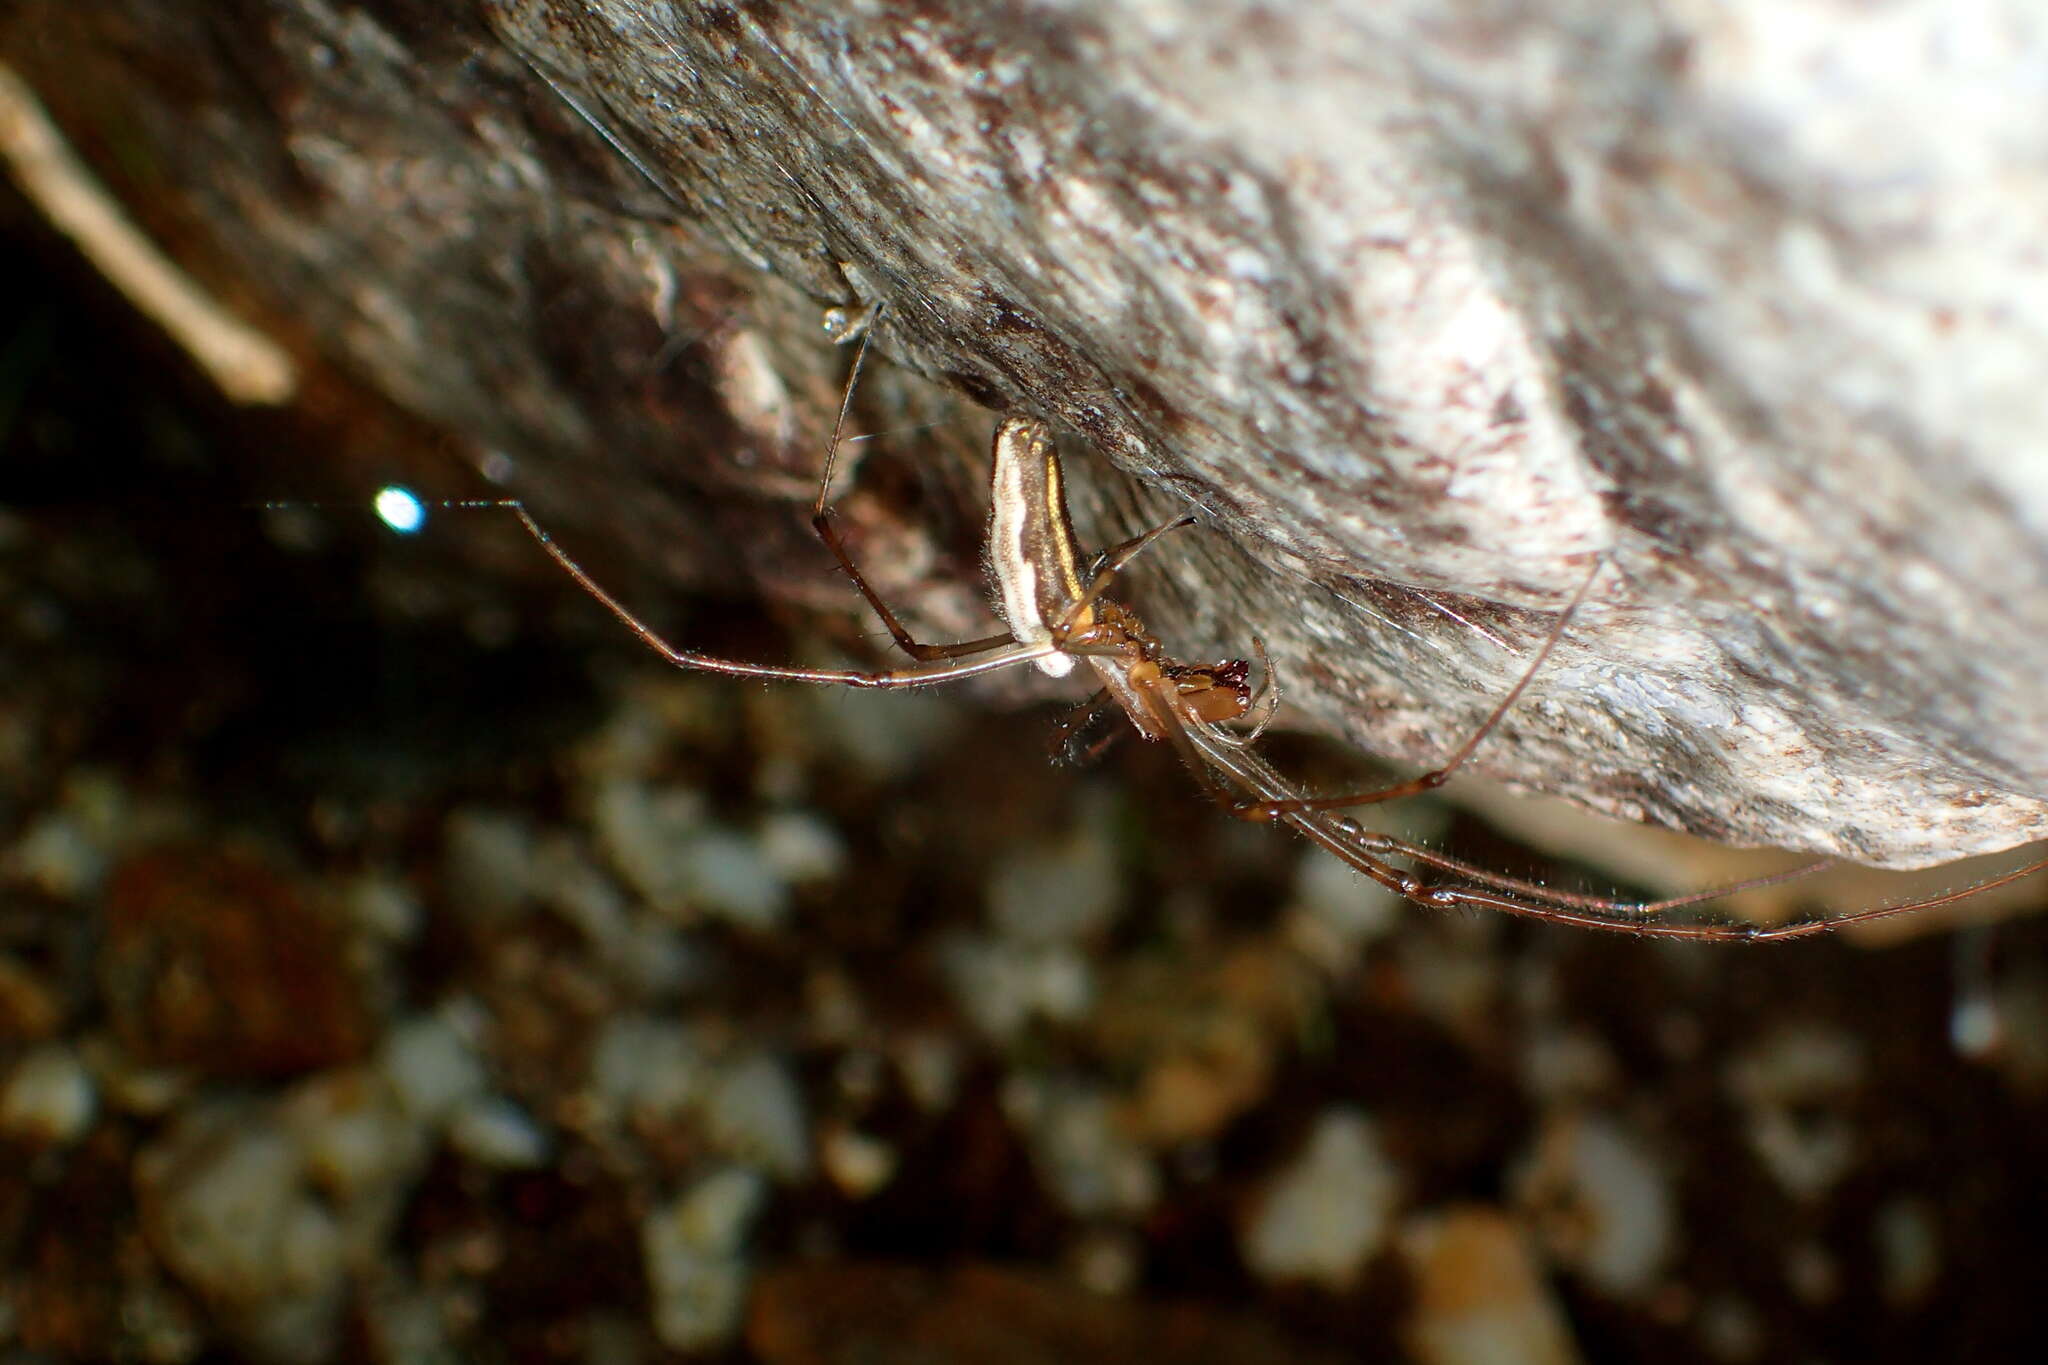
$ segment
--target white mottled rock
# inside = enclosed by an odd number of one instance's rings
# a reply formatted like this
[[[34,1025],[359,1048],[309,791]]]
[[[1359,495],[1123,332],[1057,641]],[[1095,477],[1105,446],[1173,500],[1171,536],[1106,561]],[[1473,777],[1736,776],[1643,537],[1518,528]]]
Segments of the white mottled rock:
[[[1589,1112],[1561,1114],[1548,1120],[1515,1180],[1516,1197],[1542,1235],[1552,1256],[1607,1296],[1625,1299],[1643,1296],[1657,1287],[1672,1257],[1677,1233],[1676,1193],[1670,1177],[1644,1138],[1607,1115]]]
[[[483,1096],[470,1099],[459,1107],[448,1126],[448,1142],[458,1152],[482,1165],[504,1169],[528,1169],[540,1166],[551,1153],[552,1144],[547,1133],[523,1107],[501,1096]]]
[[[137,1158],[136,1174],[147,1229],[155,1249],[175,1275],[203,1295],[226,1322],[262,1356],[285,1361],[318,1361],[332,1351],[345,1278],[344,1237],[334,1215],[307,1182],[303,1155],[292,1135],[261,1108],[226,1104],[191,1112]]]
[[[426,1122],[435,1123],[485,1090],[487,1082],[484,1064],[469,1035],[475,1024],[469,1009],[446,1007],[401,1023],[388,1034],[379,1061],[401,1103]]]
[[[84,1134],[94,1119],[98,1105],[96,1084],[75,1051],[65,1043],[49,1043],[32,1048],[17,1061],[0,1089],[0,1134],[34,1143],[68,1144]]]
[[[1014,1073],[1003,1088],[1002,1099],[1007,1116],[1023,1130],[1041,1180],[1065,1209],[1079,1217],[1133,1217],[1150,1207],[1159,1195],[1159,1178],[1152,1156],[1119,1125],[1114,1097],[1087,1079]]]
[[[1095,997],[1094,973],[1085,954],[1066,944],[1023,944],[995,935],[965,932],[947,938],[940,947],[940,962],[955,1001],[985,1036],[1000,1042],[1013,1041],[1034,1019],[1051,1022],[1072,1021],[1086,1014]]]
[[[722,1152],[788,1181],[800,1179],[810,1170],[811,1153],[804,1096],[788,1063],[772,1053],[756,1052],[721,1065],[705,1104],[704,1117],[710,1139]]]
[[[1294,1161],[1271,1180],[1240,1236],[1245,1259],[1254,1272],[1268,1281],[1309,1280],[1339,1292],[1352,1284],[1368,1261],[1384,1247],[1401,1194],[1401,1177],[1382,1152],[1372,1122],[1361,1113],[1337,1108],[1322,1115]]]
[[[737,1332],[744,1306],[749,1267],[742,1253],[747,1232],[767,1195],[767,1182],[759,1173],[742,1168],[730,1168],[705,1177],[683,1195],[649,1214],[642,1226],[642,1245],[656,1335],[666,1347],[679,1351],[702,1351],[724,1344]]]
[[[1727,1061],[1723,1082],[1743,1115],[1746,1137],[1753,1152],[1787,1192],[1806,1201],[1820,1199],[1853,1169],[1859,1158],[1859,1143],[1849,1105],[1867,1070],[1866,1048],[1859,1040],[1838,1030],[1811,1025],[1779,1029]]]
[[[1126,884],[1110,834],[1114,826],[1110,799],[1099,790],[1089,789],[1082,798],[1083,816],[1070,831],[1059,838],[1033,843],[1002,859],[991,873],[987,891],[990,924],[1005,938],[1027,946],[1077,942],[1106,929],[1121,908]]]

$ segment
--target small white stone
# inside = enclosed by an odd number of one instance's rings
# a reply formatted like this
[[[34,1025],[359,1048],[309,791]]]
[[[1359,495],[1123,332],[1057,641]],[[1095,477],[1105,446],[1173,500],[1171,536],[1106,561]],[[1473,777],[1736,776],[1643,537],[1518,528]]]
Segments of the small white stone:
[[[408,1181],[425,1162],[429,1144],[425,1119],[402,1108],[388,1079],[369,1070],[325,1072],[294,1087],[280,1108],[280,1118],[296,1143],[307,1175],[327,1196],[342,1202],[374,1200]]]
[[[1602,1114],[1570,1114],[1548,1122],[1516,1180],[1518,1201],[1529,1209],[1553,1256],[1608,1296],[1623,1299],[1643,1296],[1658,1286],[1676,1242],[1677,1212],[1669,1178],[1641,1137]]]
[[[391,942],[404,942],[416,937],[424,918],[424,912],[410,889],[397,879],[380,875],[364,875],[353,880],[346,889],[344,898],[351,920],[374,937]]]
[[[909,772],[923,755],[935,749],[959,726],[960,708],[935,690],[909,696],[899,692],[863,691],[840,688],[811,688],[802,695],[816,732],[834,749],[877,778],[889,778]]]
[[[706,1255],[733,1255],[742,1251],[751,1223],[768,1197],[769,1185],[760,1172],[744,1167],[729,1167],[699,1180],[683,1198],[672,1205],[675,1232],[684,1248]]]
[[[1405,901],[1325,850],[1315,848],[1304,849],[1294,878],[1294,895],[1300,906],[1344,951],[1352,953],[1392,931],[1405,912]]]
[[[458,1359],[450,1342],[446,1310],[433,1291],[400,1280],[397,1276],[385,1275],[375,1280],[364,1295],[364,1323],[375,1359],[412,1365],[437,1365]]]
[[[91,1071],[98,1079],[103,1102],[111,1109],[142,1117],[160,1117],[183,1100],[194,1087],[194,1079],[189,1073],[173,1069],[143,1067],[108,1037],[101,1035],[86,1040],[82,1047]]]
[[[1997,1044],[1989,1057],[2009,1084],[2030,1097],[2048,1093],[2048,973],[2036,968],[2020,967],[2002,974],[1992,988],[1993,1008],[1999,1019]]]
[[[694,878],[680,852],[701,830],[705,820],[703,795],[693,790],[675,787],[655,788],[636,781],[620,778],[606,781],[596,789],[592,803],[592,821],[602,855],[639,897],[663,913],[682,914],[690,907]]]
[[[1845,1033],[1813,1025],[1780,1029],[1728,1063],[1725,1079],[1743,1114],[1748,1142],[1753,1152],[1788,1193],[1805,1200],[1821,1199],[1853,1169],[1859,1157],[1857,1135],[1847,1109],[1866,1072],[1866,1053],[1860,1041]]]
[[[801,1179],[810,1168],[810,1142],[803,1095],[787,1064],[769,1053],[755,1053],[721,1069],[705,1110],[705,1122],[713,1142],[729,1155],[766,1168],[780,1179]]]
[[[650,1213],[642,1227],[642,1245],[656,1334],[665,1346],[678,1351],[704,1351],[729,1341],[737,1332],[744,1307],[749,1268],[740,1253],[749,1228],[767,1194],[767,1182],[759,1173],[734,1167],[706,1177],[683,1196]]]
[[[743,928],[765,933],[782,927],[792,904],[788,881],[769,860],[760,841],[718,826],[704,831],[676,847],[674,867],[687,904],[709,912]]]
[[[593,1052],[589,1089],[615,1120],[635,1111],[656,1118],[673,1117],[701,1102],[712,1083],[711,1065],[697,1036],[674,1022],[635,1015],[617,1015],[608,1020]]]
[[[1092,793],[1082,820],[1065,838],[1037,843],[1002,861],[992,873],[988,887],[990,921],[1001,935],[1022,944],[1070,944],[1103,931],[1121,911],[1125,882],[1115,848],[1107,834],[1114,817],[1107,800]]]
[[[1384,1156],[1372,1123],[1360,1113],[1339,1109],[1324,1113],[1297,1159],[1272,1181],[1242,1237],[1244,1254],[1253,1271],[1267,1280],[1310,1280],[1340,1292],[1352,1284],[1364,1266],[1385,1244],[1400,1195],[1399,1175]]]
[[[458,1110],[449,1128],[449,1140],[455,1150],[482,1165],[505,1169],[531,1169],[542,1165],[552,1148],[548,1136],[524,1109],[504,1097],[487,1096],[470,1100]]]
[[[650,914],[633,918],[618,942],[618,957],[612,965],[625,987],[640,998],[673,998],[703,984],[715,969],[710,952],[671,922]]]
[[[518,815],[480,808],[464,808],[451,812],[443,827],[443,868],[457,911],[463,915],[506,916],[522,910],[533,896],[535,832],[531,822]]]
[[[138,1163],[138,1181],[149,1194],[157,1248],[171,1268],[208,1297],[242,1306],[309,1294],[323,1299],[338,1288],[342,1274],[341,1241],[332,1217],[305,1187],[300,1153],[289,1135],[264,1114],[240,1108],[220,1107],[190,1115],[144,1152]]]
[[[10,876],[29,882],[45,893],[60,900],[75,900],[94,890],[105,878],[112,851],[97,842],[84,822],[68,811],[61,810],[45,815],[30,826],[0,862]]]
[[[1526,1036],[1521,1049],[1521,1068],[1524,1086],[1536,1098],[1553,1102],[1582,1100],[1609,1091],[1618,1084],[1619,1067],[1606,1041],[1588,1030],[1539,1025]]]
[[[818,814],[799,810],[784,810],[772,814],[761,821],[758,836],[763,861],[784,881],[795,883],[828,881],[842,874],[847,860],[846,846],[838,831]]]
[[[836,1127],[822,1139],[820,1150],[821,1165],[835,1186],[850,1198],[863,1200],[888,1183],[897,1170],[898,1158],[893,1147],[883,1141],[850,1129]]]
[[[53,1043],[37,1046],[19,1058],[0,1095],[0,1131],[11,1137],[37,1143],[70,1143],[89,1129],[97,1109],[97,1089],[90,1074],[69,1045]]]
[[[983,1034],[1002,1043],[1014,1040],[1033,1020],[1070,1021],[1084,1016],[1095,1000],[1094,976],[1087,958],[1074,948],[1062,945],[1026,945],[987,935],[961,933],[941,944],[940,962],[956,1001]]]
[[[467,1100],[482,1093],[487,1086],[483,1062],[452,1018],[445,1012],[439,1011],[403,1022],[389,1034],[382,1053],[382,1066],[399,1100],[409,1112],[435,1124]]]
[[[581,841],[561,835],[542,838],[532,852],[532,893],[604,953],[615,957],[621,953],[632,922],[628,898],[616,882],[588,856]]]
[[[928,1115],[950,1109],[958,1093],[962,1065],[960,1044],[943,1034],[921,1033],[903,1039],[895,1049],[894,1058],[897,1069],[913,1102]]]
[[[1007,1115],[1024,1130],[1041,1180],[1068,1211],[1079,1217],[1133,1217],[1150,1208],[1157,1201],[1160,1180],[1150,1153],[1135,1142],[1117,1121],[1114,1103],[1108,1094],[1087,1080],[1018,1074],[1005,1086],[1002,1098]]]

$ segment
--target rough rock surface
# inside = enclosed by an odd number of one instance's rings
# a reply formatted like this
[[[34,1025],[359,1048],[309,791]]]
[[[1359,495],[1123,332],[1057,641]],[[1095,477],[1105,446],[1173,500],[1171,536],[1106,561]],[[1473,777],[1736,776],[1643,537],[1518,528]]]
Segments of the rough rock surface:
[[[1183,654],[1242,653],[1261,634],[1288,683],[1289,716],[1407,762],[1440,756],[1501,694],[1597,554],[1609,559],[1564,649],[1474,765],[1495,776],[1729,840],[1804,846],[1907,866],[2048,834],[2048,455],[2041,423],[2048,279],[2034,233],[2048,192],[2048,126],[2032,115],[2043,43],[2020,0],[1975,7],[1614,4],[1035,7],[973,14],[907,3],[728,6],[556,0],[54,4],[20,6],[0,43],[156,230],[208,281],[455,430],[566,533],[606,526],[614,567],[820,605],[836,599],[799,514],[840,359],[812,333],[821,306],[887,302],[881,351],[979,402],[1064,423],[1081,519],[1104,537],[1193,501],[1214,527],[1159,554],[1140,602]],[[924,505],[865,496],[847,512],[882,580],[931,629],[972,629],[973,456],[959,421],[914,453]],[[936,401],[886,370],[867,399],[868,427],[932,420]]]

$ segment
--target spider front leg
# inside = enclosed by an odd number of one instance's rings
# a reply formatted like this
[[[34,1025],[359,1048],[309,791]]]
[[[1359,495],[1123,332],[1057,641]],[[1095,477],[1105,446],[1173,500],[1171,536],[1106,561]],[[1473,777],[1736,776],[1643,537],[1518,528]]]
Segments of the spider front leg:
[[[1050,642],[1017,642],[1005,638],[998,646],[960,662],[944,659],[924,662],[916,667],[890,670],[821,669],[766,665],[708,655],[674,645],[592,577],[516,500],[500,504],[510,509],[528,533],[574,582],[656,653],[678,668],[738,677],[841,685],[865,689],[912,687],[962,679],[1048,658],[1058,652]]]

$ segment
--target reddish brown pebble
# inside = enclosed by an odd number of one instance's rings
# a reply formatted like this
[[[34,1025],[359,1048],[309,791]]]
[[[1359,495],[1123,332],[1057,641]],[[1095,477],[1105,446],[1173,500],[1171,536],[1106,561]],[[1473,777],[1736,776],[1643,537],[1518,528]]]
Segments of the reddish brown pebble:
[[[277,1077],[315,1070],[357,1058],[367,1045],[369,1024],[337,930],[281,872],[242,852],[184,849],[142,854],[119,867],[110,883],[100,975],[116,1034],[131,1054],[146,1064],[187,1068],[215,1076],[243,1078]]]

